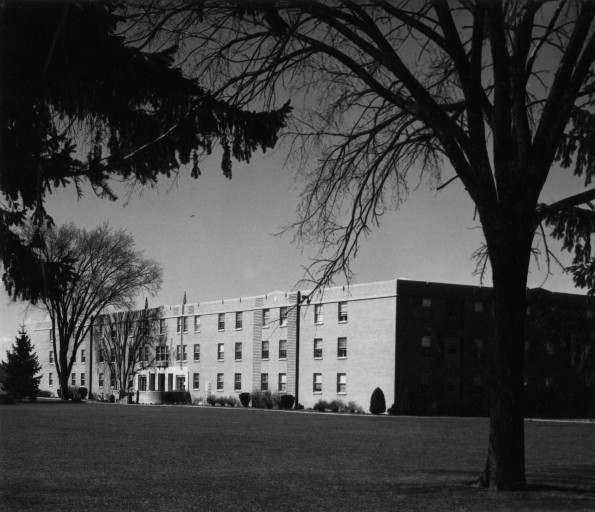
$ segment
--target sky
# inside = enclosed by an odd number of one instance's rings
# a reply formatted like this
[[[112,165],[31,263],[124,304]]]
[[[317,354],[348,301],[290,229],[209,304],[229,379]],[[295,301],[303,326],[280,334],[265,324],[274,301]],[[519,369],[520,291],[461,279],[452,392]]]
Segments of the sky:
[[[161,291],[149,300],[150,306],[180,304],[185,291],[188,302],[218,300],[295,289],[316,248],[308,247],[303,251],[293,243],[290,235],[274,236],[282,227],[295,220],[301,185],[293,168],[284,165],[286,150],[282,147],[272,154],[256,154],[249,165],[234,162],[233,179],[227,180],[221,172],[218,158],[215,154],[201,165],[203,173],[196,181],[183,171],[177,181],[162,180],[156,188],[128,194],[126,187],[116,184],[120,197],[116,202],[97,198],[89,189],[79,201],[73,187],[62,189],[47,197],[47,208],[57,224],[73,221],[79,226],[91,229],[106,221],[115,229],[124,229],[133,234],[138,249],[163,265],[164,279]],[[473,204],[458,180],[439,191],[433,190],[423,180],[417,188],[413,187],[408,198],[398,210],[387,213],[362,245],[353,266],[356,284],[398,278],[479,285],[471,255],[481,245],[482,235],[474,216]],[[43,312],[11,301],[3,288],[0,292],[0,352],[2,356],[14,341],[20,326],[42,318]],[[552,202],[580,189],[571,179],[560,179],[547,185],[542,196],[543,201]],[[555,273],[543,286],[554,291],[585,293],[574,289],[571,278],[554,268]],[[533,265],[529,286],[541,286],[545,277],[544,264]],[[447,166],[443,171],[443,182],[454,174]],[[139,307],[145,302],[142,295],[138,300]]]

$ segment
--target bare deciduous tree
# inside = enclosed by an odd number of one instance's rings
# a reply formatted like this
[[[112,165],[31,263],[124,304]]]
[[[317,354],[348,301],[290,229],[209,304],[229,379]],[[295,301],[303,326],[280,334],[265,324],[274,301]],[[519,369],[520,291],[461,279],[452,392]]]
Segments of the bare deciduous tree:
[[[76,277],[73,281],[61,284],[59,292],[43,299],[43,306],[47,311],[51,320],[51,336],[62,397],[67,398],[68,380],[79,348],[91,330],[93,318],[109,308],[120,309],[133,308],[135,297],[144,292],[155,294],[160,287],[162,280],[162,267],[155,261],[144,257],[142,252],[136,248],[132,235],[122,230],[112,230],[106,223],[90,231],[78,228],[73,224],[66,224],[46,232],[42,257],[48,261],[71,260]]]
[[[115,377],[118,389],[126,389],[137,372],[152,367],[155,360],[155,348],[159,343],[159,322],[161,315],[161,308],[146,308],[139,310],[130,310],[105,314],[95,319],[94,326],[94,347],[97,355],[98,367],[109,370],[109,374]]]
[[[319,243],[320,256],[310,269],[317,286],[325,286],[341,271],[349,275],[349,262],[356,254],[363,235],[376,225],[388,207],[405,199],[410,172],[422,169],[440,181],[443,161],[448,161],[455,173],[444,181],[459,180],[473,201],[485,236],[485,261],[491,265],[495,329],[492,354],[491,418],[488,456],[481,483],[495,489],[519,489],[525,486],[523,398],[524,330],[526,319],[526,285],[534,238],[551,226],[553,237],[564,240],[564,249],[574,253],[572,270],[577,285],[594,288],[594,266],[590,242],[595,216],[589,202],[595,198],[595,189],[545,205],[539,197],[548,177],[574,171],[587,187],[595,173],[595,148],[593,107],[595,43],[595,3],[590,0],[568,2],[480,0],[368,1],[283,0],[255,2],[204,1],[190,5],[155,2],[139,9],[138,20],[146,25],[145,41],[150,41],[160,29],[162,43],[167,34],[186,50],[186,65],[223,99],[238,106],[276,104],[281,96],[290,95],[296,114],[292,151],[307,182],[294,230],[299,241]]]

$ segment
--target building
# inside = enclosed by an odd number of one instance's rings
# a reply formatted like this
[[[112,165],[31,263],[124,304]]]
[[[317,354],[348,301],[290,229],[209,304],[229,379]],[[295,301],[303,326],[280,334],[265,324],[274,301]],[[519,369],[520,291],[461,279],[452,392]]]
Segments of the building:
[[[404,280],[393,280],[332,288],[312,294],[308,291],[276,292],[251,297],[162,307],[158,341],[145,358],[149,367],[137,373],[128,385],[138,391],[141,403],[159,403],[164,391],[188,390],[193,400],[205,400],[208,395],[225,396],[258,390],[291,394],[308,409],[320,400],[354,402],[367,410],[373,389],[382,388],[388,405],[395,403],[401,414],[484,414],[488,413],[489,343],[492,331],[491,288]],[[528,410],[537,415],[591,415],[594,401],[594,303],[584,296],[554,293],[539,289],[528,290],[527,363],[526,385]],[[72,385],[87,386],[91,392],[107,395],[114,393],[115,383],[104,355],[96,354],[89,339],[78,355],[71,379]],[[47,326],[41,326],[32,335],[44,370],[40,389],[58,389]]]

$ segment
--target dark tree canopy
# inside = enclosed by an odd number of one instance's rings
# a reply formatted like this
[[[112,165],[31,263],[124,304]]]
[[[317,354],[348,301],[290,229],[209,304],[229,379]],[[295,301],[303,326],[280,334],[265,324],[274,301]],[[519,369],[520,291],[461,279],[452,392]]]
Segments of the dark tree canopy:
[[[44,198],[56,188],[74,185],[80,197],[83,183],[88,182],[98,195],[115,199],[108,180],[115,177],[147,185],[154,185],[160,176],[168,177],[182,166],[191,164],[193,177],[200,175],[199,162],[202,154],[210,153],[214,144],[220,143],[223,149],[222,168],[225,175],[231,177],[232,158],[248,162],[254,150],[272,148],[289,112],[289,105],[267,113],[255,113],[242,110],[215,98],[195,80],[186,78],[174,65],[175,46],[153,53],[131,45],[117,31],[128,22],[125,9],[108,3],[73,2],[24,3],[8,2],[0,4],[0,193],[0,260],[4,268],[3,281],[9,295],[34,302],[56,291],[62,281],[73,278],[71,260],[48,262],[38,256],[44,241],[39,236],[24,242],[17,229],[30,219],[37,228],[53,225],[51,217],[44,207]]]
[[[30,338],[24,329],[22,329],[13,346],[11,351],[6,351],[6,361],[0,362],[0,369],[2,372],[2,389],[7,392],[9,397],[19,401],[26,397],[32,400],[37,399],[39,383],[42,377],[38,375],[42,368],[38,361],[37,354],[33,352],[33,347]]]

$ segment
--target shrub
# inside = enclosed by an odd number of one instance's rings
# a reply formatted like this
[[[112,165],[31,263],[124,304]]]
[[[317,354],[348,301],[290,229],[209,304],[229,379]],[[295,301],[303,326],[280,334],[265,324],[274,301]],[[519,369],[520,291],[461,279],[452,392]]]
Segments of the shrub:
[[[67,390],[67,395],[66,399],[68,400],[73,398],[72,387],[69,387]],[[59,389],[58,387],[57,392],[58,397],[62,398],[62,391],[60,387]]]
[[[392,405],[387,411],[389,415],[394,416],[398,415],[398,409],[396,404],[394,402]]]
[[[280,400],[277,395],[272,395],[270,391],[253,391],[250,395],[251,402],[253,408],[261,408],[272,409],[277,401],[277,404]]]
[[[288,394],[284,394],[286,395],[281,395],[280,400],[280,404],[279,404],[281,409],[291,409],[293,406],[295,399],[294,395]]]
[[[247,392],[243,392],[239,394],[239,399],[242,405],[242,406],[247,407],[249,406],[251,397],[251,394]]]
[[[304,410],[304,408],[303,404],[299,403],[295,406],[296,411],[297,410]]]
[[[37,397],[48,398],[53,396],[53,392],[49,390],[39,390]]]
[[[378,386],[373,392],[371,396],[370,407],[370,413],[377,415],[386,412],[386,404],[384,394],[382,390]]]
[[[337,399],[335,399],[328,403],[327,406],[328,410],[335,413],[340,412],[344,412],[344,408],[345,408],[344,404],[341,400]]]
[[[88,392],[88,389],[85,387],[79,387],[78,389],[78,393],[80,396],[80,398],[84,400],[87,396]]]
[[[224,399],[225,401],[224,405],[226,406],[235,407],[239,407],[240,403],[238,399],[234,396],[229,396]]]
[[[169,391],[163,393],[163,404],[182,404],[191,403],[191,397],[189,391]]]
[[[113,394],[111,394],[108,401],[111,403],[115,403],[115,395]]]
[[[319,401],[314,404],[313,409],[319,412],[325,412],[329,407],[329,405],[327,401],[320,399]]]
[[[353,414],[364,414],[365,412],[362,406],[353,401],[349,401],[346,407],[347,412]]]
[[[206,399],[206,401],[209,405],[214,406],[216,405],[216,399],[214,395],[209,394]]]

